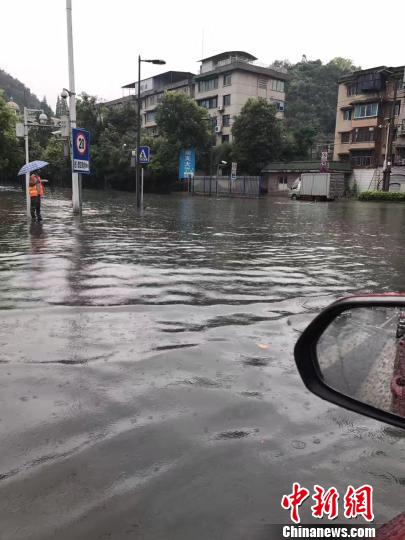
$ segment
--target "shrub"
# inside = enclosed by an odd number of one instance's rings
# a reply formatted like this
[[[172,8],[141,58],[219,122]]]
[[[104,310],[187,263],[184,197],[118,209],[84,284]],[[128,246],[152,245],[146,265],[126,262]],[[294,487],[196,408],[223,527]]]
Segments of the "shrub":
[[[405,202],[405,193],[395,192],[370,191],[369,191],[364,192],[360,193],[358,199],[365,201],[392,201]]]

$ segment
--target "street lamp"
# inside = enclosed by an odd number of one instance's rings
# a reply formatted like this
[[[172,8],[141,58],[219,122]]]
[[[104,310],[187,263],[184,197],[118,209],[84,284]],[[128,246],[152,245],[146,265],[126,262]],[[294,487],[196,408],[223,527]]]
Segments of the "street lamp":
[[[219,176],[219,172],[220,168],[222,173],[222,166],[226,166],[228,163],[227,161],[223,160],[222,160],[218,163],[217,170],[217,177]]]
[[[141,104],[140,93],[141,71],[141,62],[150,63],[158,65],[163,65],[167,62],[161,59],[141,59],[141,55],[138,55],[138,76],[137,99],[137,129],[136,152],[136,205],[139,210],[141,207],[141,198],[140,173],[139,152],[140,144],[141,122]]]

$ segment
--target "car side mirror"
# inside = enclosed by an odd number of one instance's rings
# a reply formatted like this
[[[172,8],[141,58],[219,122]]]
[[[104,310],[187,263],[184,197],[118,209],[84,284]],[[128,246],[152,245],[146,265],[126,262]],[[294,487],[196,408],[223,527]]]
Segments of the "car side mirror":
[[[297,368],[305,384],[310,391],[324,399],[345,408],[401,428],[405,428],[405,296],[397,295],[377,295],[353,297],[335,302],[319,314],[299,338],[294,351]]]

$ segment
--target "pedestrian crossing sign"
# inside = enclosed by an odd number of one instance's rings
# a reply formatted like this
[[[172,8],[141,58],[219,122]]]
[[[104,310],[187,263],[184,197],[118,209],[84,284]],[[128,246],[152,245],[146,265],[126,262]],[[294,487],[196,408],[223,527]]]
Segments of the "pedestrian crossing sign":
[[[142,164],[148,164],[150,160],[150,147],[148,146],[140,146],[138,155],[139,157],[139,163]]]

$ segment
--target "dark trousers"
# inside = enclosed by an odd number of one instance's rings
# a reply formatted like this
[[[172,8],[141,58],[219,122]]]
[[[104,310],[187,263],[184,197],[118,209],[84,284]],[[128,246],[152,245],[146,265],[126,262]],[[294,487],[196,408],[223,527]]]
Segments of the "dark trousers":
[[[41,220],[41,197],[39,196],[34,196],[36,197],[31,197],[30,202],[30,204],[31,216],[34,221],[36,217],[38,219],[36,220]]]

